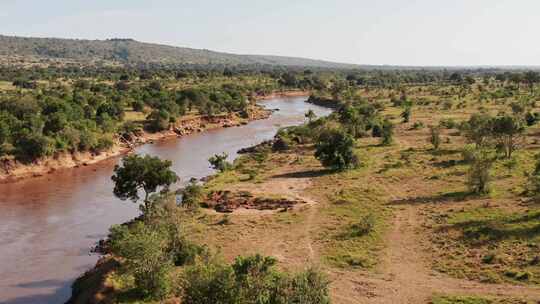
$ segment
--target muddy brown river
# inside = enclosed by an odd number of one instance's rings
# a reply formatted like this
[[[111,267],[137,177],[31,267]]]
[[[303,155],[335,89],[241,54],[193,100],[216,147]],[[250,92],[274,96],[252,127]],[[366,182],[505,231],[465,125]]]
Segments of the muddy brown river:
[[[100,256],[91,253],[91,247],[100,239],[106,236],[109,226],[130,220],[139,214],[137,205],[116,199],[112,193],[113,186],[110,178],[113,168],[120,158],[114,158],[92,166],[63,170],[56,173],[11,184],[0,185],[0,304],[63,303],[72,295],[70,285],[76,277],[92,267]],[[278,98],[261,102],[266,108],[279,109],[269,119],[253,122],[241,127],[214,130],[159,142],[155,144],[140,146],[136,153],[149,154],[173,161],[174,169],[184,182],[192,177],[199,178],[212,174],[207,159],[215,153],[227,152],[232,160],[237,156],[236,151],[272,138],[279,127],[297,125],[304,121],[304,114],[311,108],[318,116],[327,115],[331,110],[306,103],[304,97]]]

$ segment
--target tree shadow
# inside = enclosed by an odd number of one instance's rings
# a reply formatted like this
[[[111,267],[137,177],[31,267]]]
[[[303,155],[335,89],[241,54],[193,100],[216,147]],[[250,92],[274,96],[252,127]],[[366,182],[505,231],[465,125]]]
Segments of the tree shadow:
[[[430,149],[426,151],[428,152],[434,156],[445,156],[454,155],[459,153],[462,152],[458,150],[442,149],[434,150],[436,149]]]
[[[318,177],[326,175],[337,172],[336,170],[332,169],[323,169],[319,170],[311,170],[295,172],[280,174],[272,176],[272,178],[311,178]]]
[[[393,200],[388,203],[390,205],[412,205],[432,203],[437,203],[454,202],[465,201],[482,197],[481,195],[475,194],[468,191],[458,191],[452,192],[433,196],[429,196],[417,197],[401,199]]]
[[[455,166],[462,165],[466,163],[464,160],[444,160],[446,161],[442,161],[434,163],[433,164],[434,167],[445,169],[446,168],[450,168]]]
[[[446,231],[454,229],[463,230],[463,235],[459,238],[463,242],[472,245],[479,246],[510,239],[521,239],[528,240],[540,235],[540,212],[528,214],[515,218],[511,216],[508,219],[503,217],[477,220],[471,220],[441,227],[438,231]]]

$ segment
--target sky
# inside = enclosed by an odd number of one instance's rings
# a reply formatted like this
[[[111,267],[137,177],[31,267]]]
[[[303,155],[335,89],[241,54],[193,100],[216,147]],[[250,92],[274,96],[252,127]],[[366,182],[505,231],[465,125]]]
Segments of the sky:
[[[540,0],[289,0],[189,0],[15,0],[0,0],[0,34],[6,35],[92,39],[131,38],[141,41],[237,53],[294,56],[359,64],[433,66],[508,65],[540,65]]]

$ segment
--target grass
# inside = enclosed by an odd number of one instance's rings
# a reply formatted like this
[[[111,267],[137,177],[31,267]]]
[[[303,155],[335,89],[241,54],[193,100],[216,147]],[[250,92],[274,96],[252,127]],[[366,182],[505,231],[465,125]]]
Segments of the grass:
[[[529,302],[522,300],[518,299],[500,298],[489,297],[489,298],[484,297],[472,296],[454,296],[438,295],[433,297],[430,303],[433,304],[533,304],[533,302]]]
[[[388,211],[381,203],[380,197],[381,193],[371,187],[359,188],[354,187],[346,190],[342,190],[330,197],[330,203],[321,208],[320,215],[328,219],[319,233],[318,238],[324,245],[322,252],[324,261],[331,266],[336,266],[342,268],[371,268],[378,263],[378,254],[383,247],[382,237],[386,228],[385,219]]]
[[[540,209],[523,212],[505,210],[501,207],[487,205],[483,207],[475,207],[441,213],[434,216],[436,224],[434,242],[442,259],[435,259],[435,267],[439,270],[460,277],[491,283],[506,282],[524,284],[540,284]]]
[[[13,90],[17,88],[13,86],[11,82],[5,81],[0,81],[0,90]]]

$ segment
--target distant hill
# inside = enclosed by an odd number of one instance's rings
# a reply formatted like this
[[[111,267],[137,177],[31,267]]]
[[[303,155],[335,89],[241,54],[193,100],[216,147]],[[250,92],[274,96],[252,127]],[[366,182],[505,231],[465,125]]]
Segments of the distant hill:
[[[254,64],[284,66],[297,66],[319,68],[356,68],[356,65],[330,62],[326,61],[292,57],[256,55],[241,55],[205,50],[146,43],[128,39],[90,40],[47,38],[31,38],[7,36],[0,35],[0,56],[6,58],[16,58],[21,61],[26,58],[64,60],[81,63],[87,63],[102,61],[132,65],[143,64],[166,64],[175,65],[179,64],[222,65],[247,65]]]

